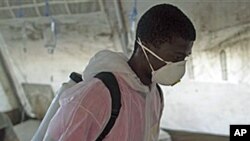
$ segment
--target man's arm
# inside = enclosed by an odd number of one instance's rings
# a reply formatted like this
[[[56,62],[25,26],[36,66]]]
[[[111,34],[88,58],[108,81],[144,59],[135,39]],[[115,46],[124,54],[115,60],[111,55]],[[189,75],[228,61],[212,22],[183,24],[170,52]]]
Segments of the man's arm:
[[[60,107],[59,103],[59,99],[63,92],[67,89],[72,87],[78,83],[73,82],[75,81],[70,80],[67,82],[63,83],[61,87],[57,92],[56,96],[53,99],[53,100],[50,105],[41,123],[39,127],[32,138],[31,141],[42,141],[44,137],[47,130],[49,124],[52,118],[55,114],[59,108]]]
[[[62,100],[62,104],[55,115],[52,119],[49,125],[47,132],[45,136],[45,141],[62,140],[66,141],[79,140],[86,141],[95,140],[101,132],[103,127],[108,120],[110,115],[111,107],[111,100],[110,95],[108,90],[101,81],[97,79],[93,79],[89,84],[85,85],[84,83],[80,84],[66,92],[64,95],[70,95]]]

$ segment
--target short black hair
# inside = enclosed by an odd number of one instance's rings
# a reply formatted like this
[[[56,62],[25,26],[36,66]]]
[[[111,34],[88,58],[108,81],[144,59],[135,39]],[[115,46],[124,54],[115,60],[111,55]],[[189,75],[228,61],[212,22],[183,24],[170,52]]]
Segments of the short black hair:
[[[194,26],[188,17],[179,9],[175,6],[168,4],[160,4],[154,6],[144,13],[140,19],[137,26],[136,35],[136,39],[140,38],[141,40],[142,41],[156,45],[160,44],[168,38],[170,38],[174,36],[179,36],[186,40],[190,41],[194,41],[196,37],[196,32]]]

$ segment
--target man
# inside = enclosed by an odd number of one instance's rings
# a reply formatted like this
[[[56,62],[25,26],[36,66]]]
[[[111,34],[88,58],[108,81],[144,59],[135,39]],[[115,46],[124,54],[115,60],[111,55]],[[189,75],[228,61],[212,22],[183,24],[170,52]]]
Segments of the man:
[[[193,25],[186,15],[176,7],[168,4],[160,4],[149,9],[141,18],[138,23],[136,34],[135,48],[131,58],[129,59],[122,54],[105,50],[98,53],[91,59],[83,74],[85,80],[64,91],[60,98],[60,107],[50,123],[46,134],[44,140],[77,141],[95,141],[102,131],[110,118],[111,108],[111,99],[109,91],[101,81],[93,76],[101,72],[112,72],[115,76],[119,85],[121,93],[121,109],[113,127],[104,140],[109,141],[157,141],[159,132],[159,124],[163,106],[159,92],[156,86],[157,82],[163,85],[173,85],[179,81],[185,72],[185,58],[191,54],[191,49],[196,35],[195,30]]]

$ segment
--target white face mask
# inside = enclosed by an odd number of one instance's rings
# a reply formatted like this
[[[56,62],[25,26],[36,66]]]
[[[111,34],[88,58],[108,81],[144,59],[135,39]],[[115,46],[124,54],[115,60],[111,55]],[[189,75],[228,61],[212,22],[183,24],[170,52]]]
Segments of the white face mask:
[[[172,86],[179,82],[180,82],[180,80],[183,76],[185,73],[185,68],[186,60],[180,61],[175,63],[173,62],[164,61],[163,59],[150,50],[141,43],[140,39],[137,41],[140,46],[141,46],[144,53],[152,71],[152,82],[155,82],[164,85],[170,85]],[[148,57],[145,51],[145,50],[152,54],[154,56],[161,61],[166,63],[167,64],[157,70],[154,70],[150,62],[149,61]]]

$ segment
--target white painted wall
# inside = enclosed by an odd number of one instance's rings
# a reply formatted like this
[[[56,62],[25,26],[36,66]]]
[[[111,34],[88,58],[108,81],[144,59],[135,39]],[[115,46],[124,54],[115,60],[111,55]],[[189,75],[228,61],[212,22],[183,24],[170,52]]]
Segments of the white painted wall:
[[[105,49],[120,50],[113,46],[113,42],[108,38],[95,38],[82,36],[77,33],[71,33],[71,35],[58,40],[57,46],[54,54],[49,54],[44,46],[44,40],[34,41],[26,41],[25,46],[27,51],[26,54],[23,50],[23,46],[22,41],[6,40],[6,44],[8,45],[9,51],[14,61],[13,67],[18,70],[19,73],[17,77],[21,82],[32,83],[51,84],[55,92],[59,88],[62,82],[67,81],[70,73],[74,71],[82,73],[89,60],[94,54],[100,50]]]
[[[195,52],[193,55],[193,68],[195,80],[197,80],[207,82],[227,82],[237,84],[246,84],[250,85],[250,65],[249,61],[250,57],[250,43],[247,39],[247,41],[241,41],[240,43],[234,44],[236,45],[218,47],[213,49],[203,51]],[[226,54],[227,70],[228,76],[228,80],[223,80],[222,77],[222,71],[221,64],[220,53],[223,49],[224,50]]]
[[[13,107],[10,103],[8,97],[6,95],[2,85],[0,81],[0,99],[1,97],[0,111],[1,112],[9,111],[13,109]]]
[[[249,85],[241,85],[226,83],[214,83],[186,80],[173,87],[163,87],[164,92],[164,96],[165,106],[161,123],[162,128],[169,128],[174,129],[201,132],[208,133],[225,135],[229,135],[229,128],[230,124],[250,124],[250,113],[249,109],[250,103],[249,101],[250,97],[250,92]]]
[[[220,40],[216,43],[211,44],[212,48],[204,50],[194,51],[192,57],[192,63],[188,62],[188,68],[192,68],[193,70],[194,79],[188,80],[190,77],[190,69],[186,73],[184,81],[175,87],[171,88],[164,87],[165,94],[165,107],[162,122],[162,127],[184,130],[188,130],[216,134],[229,135],[229,126],[232,124],[250,124],[250,113],[249,109],[250,89],[249,90],[250,82],[250,47],[249,49],[250,43],[249,39],[250,37],[249,30],[244,30],[245,33],[239,32],[239,34],[232,38],[227,38],[224,40]],[[223,49],[226,54],[228,80],[222,80],[222,71],[220,53]],[[208,37],[206,41],[209,42],[215,41]],[[239,35],[244,33],[244,38]],[[228,32],[223,32],[226,34],[231,34]],[[216,37],[220,39],[220,36]],[[193,66],[189,65],[193,64]]]

